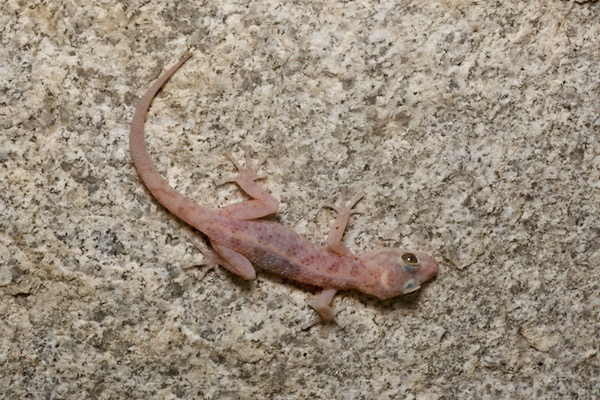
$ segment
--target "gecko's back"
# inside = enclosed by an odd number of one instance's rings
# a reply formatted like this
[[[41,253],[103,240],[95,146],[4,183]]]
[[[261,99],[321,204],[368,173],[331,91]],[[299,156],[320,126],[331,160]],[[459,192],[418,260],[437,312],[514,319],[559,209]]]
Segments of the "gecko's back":
[[[343,256],[332,252],[321,246],[315,245],[292,230],[276,222],[261,220],[244,221],[220,217],[216,217],[202,227],[202,231],[210,238],[211,242],[221,245],[247,257],[252,263],[272,272],[302,282],[321,287],[333,287],[337,289],[345,289],[356,288],[361,278],[360,274],[362,270],[359,260],[353,256]]]

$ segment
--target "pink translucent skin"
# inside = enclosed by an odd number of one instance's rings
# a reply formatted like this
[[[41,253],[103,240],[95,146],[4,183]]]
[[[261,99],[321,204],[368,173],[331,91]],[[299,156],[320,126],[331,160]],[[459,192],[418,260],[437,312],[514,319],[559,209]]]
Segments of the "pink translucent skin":
[[[245,279],[253,279],[255,275],[255,265],[295,280],[323,288],[322,293],[311,303],[323,321],[333,320],[336,312],[329,306],[337,290],[354,289],[384,299],[413,292],[438,272],[438,265],[434,258],[424,253],[398,249],[383,249],[356,256],[344,245],[342,237],[350,217],[354,213],[353,207],[360,197],[345,202],[343,195],[340,206],[329,206],[338,212],[337,218],[332,227],[325,246],[315,245],[285,226],[260,218],[277,212],[279,201],[254,182],[263,177],[257,174],[265,158],[255,161],[250,158],[250,151],[247,147],[244,166],[230,153],[226,154],[238,170],[237,175],[224,179],[218,183],[234,182],[252,198],[214,211],[199,205],[177,192],[160,175],[149,155],[144,135],[144,125],[149,108],[156,94],[173,73],[190,58],[191,54],[185,54],[176,65],[160,76],[141,99],[133,116],[130,132],[130,153],[139,176],[153,196],[174,215],[195,228],[207,237],[212,247],[208,249],[201,238],[194,237],[192,242],[198,246],[206,257],[206,270],[220,265]]]
[[[375,287],[364,286],[358,290],[371,294],[381,299],[386,299],[400,295],[410,293],[419,289],[421,284],[429,280],[435,276],[438,270],[438,265],[434,258],[425,253],[419,252],[415,252],[399,249],[385,249],[377,251],[369,252],[360,257],[366,270],[373,271],[379,278]],[[414,257],[414,261],[410,263],[406,262],[407,255]]]

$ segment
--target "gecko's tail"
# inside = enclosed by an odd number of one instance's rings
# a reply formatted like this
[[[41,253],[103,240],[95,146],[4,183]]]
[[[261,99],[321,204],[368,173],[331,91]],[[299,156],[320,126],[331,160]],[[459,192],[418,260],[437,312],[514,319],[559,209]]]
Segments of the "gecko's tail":
[[[139,101],[132,119],[130,130],[130,153],[136,169],[142,181],[155,198],[175,215],[184,221],[193,225],[194,219],[207,217],[210,212],[206,209],[199,207],[196,203],[177,192],[160,174],[150,157],[145,139],[144,126],[150,105],[158,92],[165,83],[193,54],[186,52],[177,63],[157,79]]]

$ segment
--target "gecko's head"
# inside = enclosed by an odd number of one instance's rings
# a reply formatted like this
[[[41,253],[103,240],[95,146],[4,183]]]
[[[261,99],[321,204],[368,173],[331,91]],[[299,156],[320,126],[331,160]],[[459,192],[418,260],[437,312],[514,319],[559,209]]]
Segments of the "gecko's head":
[[[419,289],[421,284],[435,276],[438,270],[438,264],[434,258],[425,253],[409,251],[401,249],[385,249],[365,254],[360,258],[366,268],[369,272],[371,278],[365,287],[359,289],[364,292],[369,293],[381,299],[387,299],[401,294],[405,294],[413,292]]]

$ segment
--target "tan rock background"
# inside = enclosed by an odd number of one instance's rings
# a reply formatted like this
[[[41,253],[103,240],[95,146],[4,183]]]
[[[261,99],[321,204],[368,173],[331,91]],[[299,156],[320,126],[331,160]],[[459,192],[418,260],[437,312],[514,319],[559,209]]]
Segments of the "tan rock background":
[[[551,0],[486,2],[464,1],[279,1],[99,2],[3,0],[0,4],[0,379],[1,398],[92,399],[134,398],[187,399],[310,399],[594,398],[600,396],[600,276],[600,3]],[[337,318],[343,326],[300,327],[315,315],[308,305],[315,291],[264,273],[248,284],[229,274],[210,274],[200,282],[184,267],[202,258],[186,238],[190,232],[153,200],[139,181],[128,156],[128,127],[137,100],[162,70],[190,48],[195,54],[154,101],[147,127],[152,154],[162,172],[175,187],[205,205],[216,208],[243,198],[234,186],[215,187],[213,181],[233,171],[222,152],[246,144],[268,155],[266,187],[282,201],[279,221],[321,244],[335,215],[321,204],[335,200],[342,186],[365,196],[345,238],[354,252],[399,245],[433,253],[442,264],[438,277],[413,295],[383,302],[357,293],[340,293],[333,305],[347,307]]]

